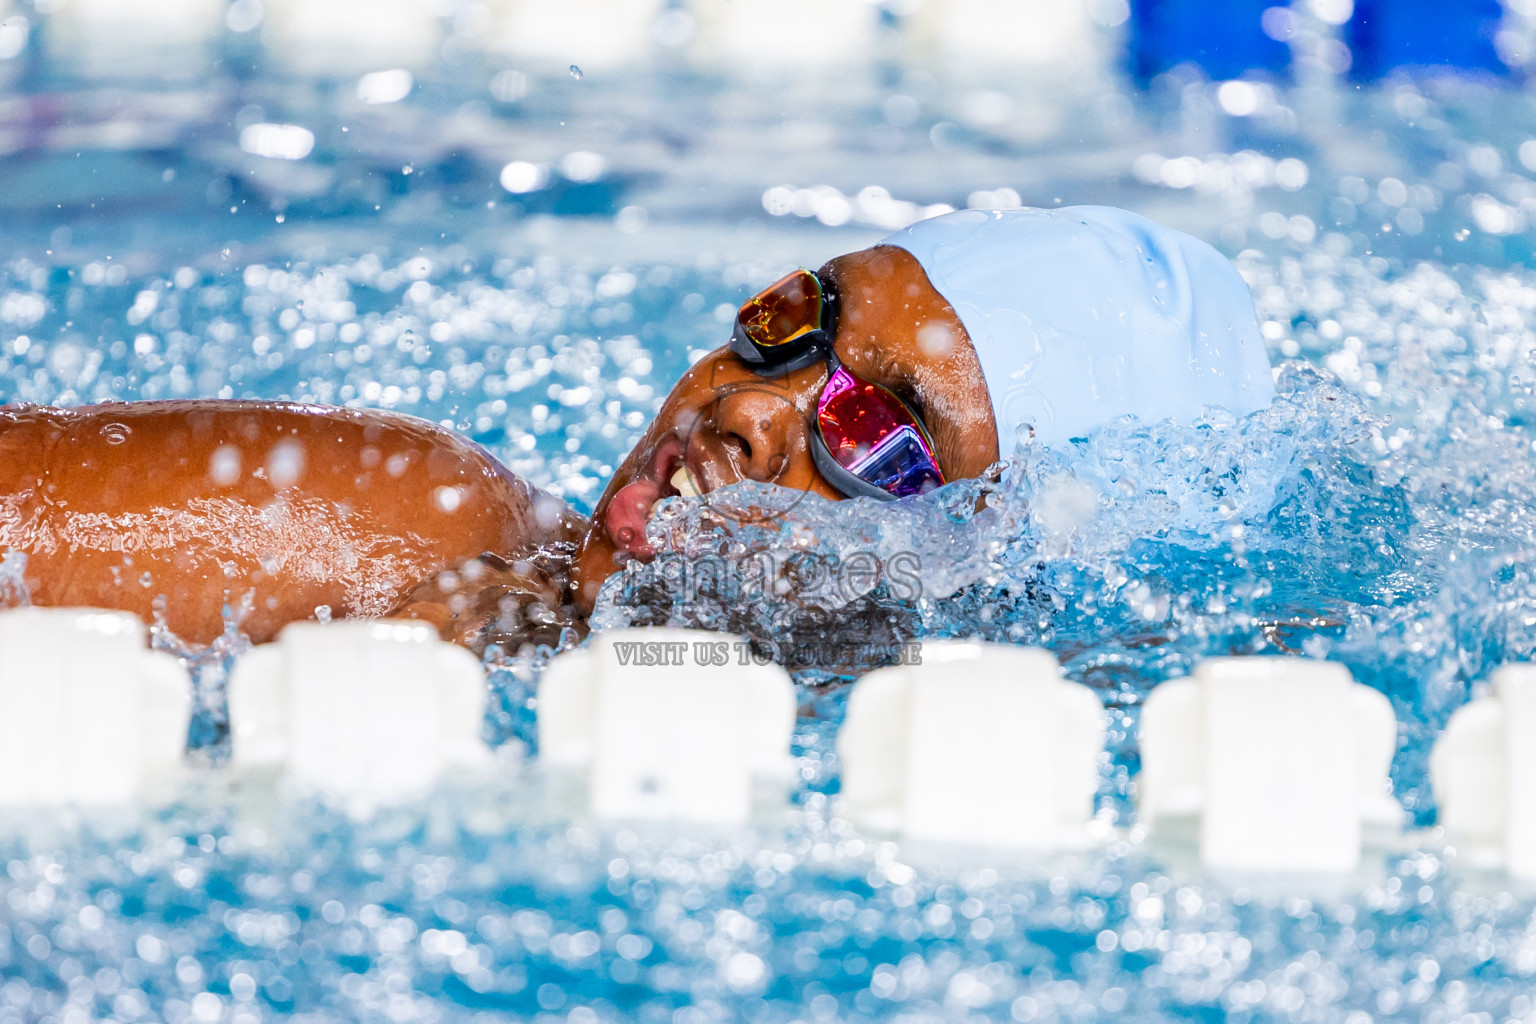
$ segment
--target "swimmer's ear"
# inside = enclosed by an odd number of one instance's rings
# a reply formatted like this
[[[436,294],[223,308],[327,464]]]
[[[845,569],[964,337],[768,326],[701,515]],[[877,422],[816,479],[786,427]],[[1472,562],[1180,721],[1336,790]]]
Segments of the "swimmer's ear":
[[[557,584],[551,572],[533,561],[510,561],[488,552],[456,568],[441,570],[415,588],[389,616],[428,622],[434,625],[443,639],[482,653],[493,643],[512,655],[524,644],[556,646],[565,628],[585,629],[566,603],[565,589]]]

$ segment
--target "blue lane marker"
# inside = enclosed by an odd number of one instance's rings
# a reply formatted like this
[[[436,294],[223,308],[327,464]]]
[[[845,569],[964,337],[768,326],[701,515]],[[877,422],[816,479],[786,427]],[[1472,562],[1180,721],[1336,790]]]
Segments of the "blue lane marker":
[[[1187,61],[1200,65],[1214,79],[1235,78],[1250,70],[1263,70],[1284,73],[1291,63],[1290,47],[1265,33],[1262,22],[1265,9],[1284,5],[1283,0],[1166,0],[1131,0],[1132,14],[1128,45],[1131,74],[1143,83],[1160,73]]]
[[[1354,14],[1345,27],[1344,37],[1354,56],[1350,74],[1357,79],[1377,79],[1399,68],[1441,68],[1460,71],[1478,70],[1507,75],[1509,69],[1498,57],[1493,41],[1502,17],[1502,5],[1496,0],[1356,0]]]

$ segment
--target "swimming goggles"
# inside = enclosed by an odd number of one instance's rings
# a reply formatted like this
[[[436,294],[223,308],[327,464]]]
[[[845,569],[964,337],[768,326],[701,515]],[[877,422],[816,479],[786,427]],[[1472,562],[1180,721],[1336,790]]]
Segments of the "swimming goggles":
[[[824,359],[830,374],[817,399],[810,448],[817,469],[844,494],[890,500],[931,490],[945,483],[927,431],[917,412],[893,392],[850,371],[839,362],[833,347],[837,308],[836,293],[815,274],[801,268],[744,302],[738,313],[730,344],[731,351],[762,376],[777,376]]]

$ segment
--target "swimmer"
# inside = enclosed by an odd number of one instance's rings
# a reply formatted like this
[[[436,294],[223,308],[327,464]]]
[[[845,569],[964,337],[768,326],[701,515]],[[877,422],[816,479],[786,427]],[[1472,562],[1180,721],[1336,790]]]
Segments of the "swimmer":
[[[481,449],[447,430],[404,415],[268,402],[191,401],[115,404],[68,410],[24,406],[0,409],[0,549],[26,554],[25,583],[35,604],[115,607],[160,622],[186,642],[206,645],[225,630],[228,605],[253,643],[271,639],[286,622],[317,616],[400,616],[431,621],[445,638],[477,648],[581,623],[604,581],[628,560],[652,557],[644,528],[657,502],[752,479],[834,498],[896,499],[980,474],[1024,439],[1060,446],[1122,416],[1189,422],[1216,406],[1240,417],[1268,405],[1274,389],[1248,290],[1229,262],[1202,242],[1122,210],[1075,207],[1052,210],[963,211],[918,223],[874,246],[789,275],[743,304],[729,343],[690,367],[605,490],[590,521],[518,479]]]
[[[833,259],[817,272],[796,271],[743,304],[729,345],[695,363],[669,395],[644,437],[614,475],[598,504],[577,561],[577,602],[590,608],[603,581],[625,558],[650,556],[644,528],[656,500],[752,478],[833,498],[857,496],[892,499],[981,473],[1025,438],[1056,447],[1123,416],[1190,423],[1214,406],[1241,417],[1268,406],[1275,392],[1249,289],[1231,264],[1208,244],[1126,211],[1098,206],[1050,210],[961,211],[920,222],[867,249]]]

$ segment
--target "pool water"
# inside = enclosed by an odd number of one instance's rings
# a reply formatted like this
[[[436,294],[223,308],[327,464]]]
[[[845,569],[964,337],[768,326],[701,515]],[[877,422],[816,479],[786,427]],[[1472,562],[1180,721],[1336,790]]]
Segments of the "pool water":
[[[1211,654],[1298,652],[1336,659],[1391,697],[1402,726],[1394,789],[1415,823],[1433,825],[1427,750],[1452,711],[1535,644],[1536,285],[1528,227],[1536,211],[1536,109],[1523,91],[1468,82],[1271,90],[1247,117],[1225,113],[1214,84],[1168,77],[1145,95],[1102,81],[1045,104],[1020,86],[1005,121],[965,114],[998,106],[919,74],[874,76],[808,105],[779,90],[658,74],[637,81],[554,75],[511,104],[486,89],[493,67],[422,76],[405,102],[355,111],[326,89],[255,77],[179,91],[33,82],[60,118],[0,167],[8,228],[0,244],[0,400],[67,403],[196,396],[282,398],[395,409],[455,425],[528,479],[588,510],[682,368],[720,343],[740,299],[787,269],[865,246],[920,212],[1006,201],[1122,204],[1211,240],[1248,278],[1280,380],[1276,405],[1240,424],[1115,425],[1067,452],[1024,450],[995,482],[961,484],[897,508],[804,499],[771,523],[743,525],[678,500],[656,522],[657,541],[682,555],[915,558],[921,593],[825,590],[745,605],[708,588],[677,592],[638,569],[611,581],[596,621],[697,623],[779,642],[973,635],[1051,648],[1112,713],[1100,798],[1104,819],[1132,824],[1136,713],[1149,688]],[[0,1020],[633,1020],[695,1024],[716,1020],[1517,1020],[1536,1015],[1536,899],[1428,851],[1393,852],[1332,888],[1219,879],[1124,842],[1075,859],[924,856],[857,835],[832,814],[838,768],[832,742],[852,668],[796,664],[804,701],[792,811],[741,833],[638,831],[562,821],[543,804],[534,768],[510,769],[497,793],[458,793],[360,825],[310,804],[264,813],[223,799],[218,767],[203,767],[185,801],[140,824],[10,822],[0,846]],[[522,649],[497,662],[489,727],[513,766],[531,737],[533,686],[549,651]],[[243,129],[268,122],[312,127],[315,152],[291,161],[239,149]],[[203,673],[199,762],[218,763],[219,672]]]

